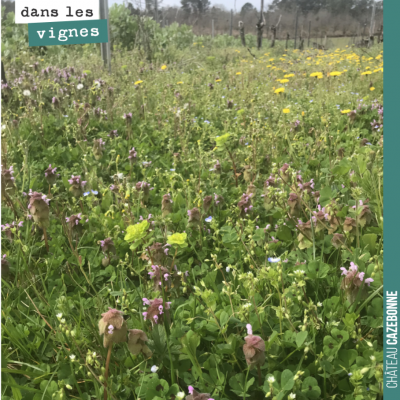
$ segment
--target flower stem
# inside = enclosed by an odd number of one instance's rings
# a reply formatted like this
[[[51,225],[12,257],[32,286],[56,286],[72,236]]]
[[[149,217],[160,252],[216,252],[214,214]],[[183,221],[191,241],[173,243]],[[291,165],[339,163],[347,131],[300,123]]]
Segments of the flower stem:
[[[105,381],[104,388],[105,386],[104,396],[104,400],[107,400],[107,385],[108,377],[109,365],[111,356],[112,348],[113,343],[112,342],[109,344],[108,351],[106,360],[105,373]]]
[[[171,380],[172,384],[175,384],[176,382],[175,376],[175,372],[173,360],[170,349],[170,327],[168,326],[168,322],[166,316],[166,315],[164,315],[164,325],[166,333],[167,339],[167,348],[170,361],[171,376]],[[162,287],[163,303],[165,311],[165,314],[166,314],[167,310],[166,309],[166,299],[163,280],[161,277]]]
[[[262,386],[262,378],[260,365],[257,366],[258,372],[258,380],[259,386]]]
[[[47,250],[48,253],[49,251],[49,247],[48,242],[47,233],[45,228],[43,228],[44,237],[45,241],[45,245]]]
[[[247,385],[248,375],[250,370],[250,366],[249,365],[247,371],[246,375],[244,388],[243,393],[243,400],[246,400],[247,389]]]

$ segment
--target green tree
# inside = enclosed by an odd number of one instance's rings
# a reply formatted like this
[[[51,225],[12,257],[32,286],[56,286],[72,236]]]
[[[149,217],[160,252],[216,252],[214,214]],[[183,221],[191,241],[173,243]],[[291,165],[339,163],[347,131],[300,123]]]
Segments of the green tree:
[[[210,8],[210,4],[211,4],[209,0],[181,0],[181,8],[188,14],[193,14],[200,15],[206,13]]]
[[[250,3],[248,2],[244,4],[241,9],[240,14],[243,16],[249,13],[250,12],[254,11],[257,9]]]

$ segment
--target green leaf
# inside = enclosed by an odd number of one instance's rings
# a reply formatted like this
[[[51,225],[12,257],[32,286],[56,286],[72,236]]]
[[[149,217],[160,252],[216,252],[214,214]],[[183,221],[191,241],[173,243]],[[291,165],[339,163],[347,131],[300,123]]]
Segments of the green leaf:
[[[349,338],[349,335],[347,331],[343,330],[340,330],[336,328],[332,330],[331,334],[333,338],[339,342],[345,343]]]
[[[361,155],[359,155],[357,161],[358,166],[360,174],[363,175],[367,168],[367,162],[365,158]]]
[[[372,257],[376,252],[376,248],[377,240],[378,236],[376,234],[372,233],[367,233],[369,234],[364,234],[362,237],[362,242],[364,246],[368,246],[367,252],[368,251],[369,251]]]
[[[222,242],[224,243],[228,243],[237,242],[238,237],[237,232],[233,229],[231,230],[222,236]]]
[[[335,355],[338,350],[339,350],[340,346],[340,344],[330,336],[325,336],[323,342],[323,353],[328,357]]]
[[[339,364],[340,364],[347,369],[349,369],[351,365],[355,362],[357,355],[358,357],[358,353],[356,350],[352,349],[346,350],[347,349],[342,349],[338,351],[339,360]]]
[[[329,265],[323,263],[319,261],[313,261],[308,264],[307,269],[307,276],[312,279],[317,279],[317,278],[321,279],[326,277],[329,271]]]
[[[346,159],[342,159],[339,164],[332,169],[332,174],[342,176],[346,174],[350,171],[351,167],[351,163]]]
[[[283,371],[281,377],[281,386],[282,390],[290,390],[293,388],[294,384],[294,380],[293,373],[289,370],[287,369]]]
[[[269,339],[266,343],[266,350],[268,350],[276,340],[278,337],[279,333],[277,331],[273,331]]]
[[[218,344],[217,347],[223,355],[224,354],[233,354],[234,352],[234,350],[230,344]]]
[[[354,329],[355,322],[358,317],[359,316],[355,313],[347,313],[343,319],[342,319],[346,327]]]
[[[308,332],[306,331],[301,331],[296,334],[296,343],[297,347],[301,347],[304,342],[306,339],[308,335]]]
[[[224,325],[228,322],[229,318],[229,314],[224,311],[222,311],[220,315],[220,323],[221,327],[226,326]]]
[[[318,383],[316,379],[312,377],[309,377],[305,378],[302,384],[302,391],[306,396],[307,398],[312,399],[319,399],[321,394],[321,390],[318,385]]]
[[[289,227],[285,225],[281,225],[278,230],[277,233],[277,238],[283,241],[291,241],[292,239],[292,235],[291,231]]]
[[[217,147],[222,147],[228,140],[231,134],[227,133],[223,135],[215,138],[216,143]]]
[[[330,202],[333,197],[334,196],[330,187],[326,187],[321,190],[320,191],[320,203],[323,207],[324,206]]]

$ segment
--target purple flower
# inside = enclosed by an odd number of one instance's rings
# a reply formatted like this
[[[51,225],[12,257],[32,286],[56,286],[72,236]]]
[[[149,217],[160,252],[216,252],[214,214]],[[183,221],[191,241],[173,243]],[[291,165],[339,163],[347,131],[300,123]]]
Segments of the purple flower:
[[[143,298],[142,301],[143,301],[143,305],[150,305],[150,302],[147,298]]]
[[[134,147],[131,148],[133,149],[129,150],[129,154],[128,159],[132,160],[131,161],[136,159],[137,156],[137,152],[136,152]]]
[[[374,280],[371,278],[367,278],[365,281],[365,282],[369,287],[371,282],[372,283]]]

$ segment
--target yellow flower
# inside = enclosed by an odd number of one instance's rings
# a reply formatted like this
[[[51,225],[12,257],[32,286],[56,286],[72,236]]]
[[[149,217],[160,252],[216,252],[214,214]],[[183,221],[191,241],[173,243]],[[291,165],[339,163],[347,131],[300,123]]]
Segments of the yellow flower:
[[[281,111],[284,111],[282,112],[286,114],[290,113],[290,109],[286,108]]]
[[[276,89],[274,92],[276,94],[282,93],[286,90],[285,89],[281,87],[281,88]]]
[[[176,233],[167,237],[167,243],[171,245],[177,245],[180,247],[187,247],[187,242],[186,244],[187,238],[187,234],[185,233]]]
[[[294,74],[288,74],[283,77],[286,78],[294,77]]]
[[[184,84],[182,83],[184,82],[181,81],[177,82],[177,84]]]
[[[305,114],[304,110],[302,113],[302,116],[306,115]]]
[[[370,91],[374,91],[375,89],[375,87],[370,87]]]
[[[286,83],[290,81],[287,79],[282,79],[279,81],[283,84],[284,83]]]
[[[202,193],[202,190],[200,190],[199,193]]]
[[[350,113],[352,110],[346,109],[348,110],[342,110],[341,113],[344,114]]]
[[[368,75],[373,73],[370,71],[366,71],[360,74],[363,75]]]
[[[236,75],[241,75],[241,72],[237,72]]]
[[[221,79],[216,79],[215,82],[221,82]]]
[[[334,76],[339,76],[343,73],[338,71],[334,71],[330,73],[330,76],[336,77]]]
[[[167,67],[168,66],[164,65],[160,68],[163,70],[167,69]]]
[[[142,80],[139,80],[134,83],[136,85],[137,85],[143,82]]]
[[[315,72],[311,74],[310,73],[310,77],[317,77],[322,76],[322,73],[320,72]]]

